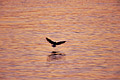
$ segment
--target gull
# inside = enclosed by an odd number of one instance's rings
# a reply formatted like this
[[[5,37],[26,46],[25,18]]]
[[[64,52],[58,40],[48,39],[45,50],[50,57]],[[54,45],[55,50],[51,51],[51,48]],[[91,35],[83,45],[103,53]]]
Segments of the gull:
[[[59,45],[65,43],[67,41],[63,41],[55,42],[51,40],[46,37],[46,40],[53,45],[52,46],[52,47],[56,47],[56,45]]]

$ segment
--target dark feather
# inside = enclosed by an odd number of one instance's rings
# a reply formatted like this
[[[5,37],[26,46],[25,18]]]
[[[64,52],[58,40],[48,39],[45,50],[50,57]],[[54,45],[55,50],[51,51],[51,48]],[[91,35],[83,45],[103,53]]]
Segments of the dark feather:
[[[47,41],[52,44],[55,44],[55,42],[47,38],[46,39]]]
[[[56,45],[59,45],[65,43],[66,41],[55,42],[47,38],[46,39],[47,41],[52,44],[52,47],[56,47]]]
[[[59,45],[65,43],[67,41],[59,41],[61,42],[57,42],[56,45]]]

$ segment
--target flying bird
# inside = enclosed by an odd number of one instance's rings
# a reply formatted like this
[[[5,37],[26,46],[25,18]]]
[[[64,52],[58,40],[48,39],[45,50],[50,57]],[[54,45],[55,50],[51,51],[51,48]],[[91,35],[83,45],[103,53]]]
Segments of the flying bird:
[[[56,47],[56,45],[59,45],[65,43],[66,41],[55,42],[47,38],[46,39],[47,41],[52,44],[52,47]]]

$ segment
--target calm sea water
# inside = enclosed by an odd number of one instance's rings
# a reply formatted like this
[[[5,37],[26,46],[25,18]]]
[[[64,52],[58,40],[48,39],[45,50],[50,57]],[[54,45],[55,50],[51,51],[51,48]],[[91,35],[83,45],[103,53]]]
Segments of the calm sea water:
[[[69,0],[71,1],[65,0],[21,0],[11,1],[13,0],[7,1],[1,0],[0,3],[0,80],[120,80],[120,0],[99,0],[101,1],[93,0]],[[46,36],[54,41],[61,41],[65,40],[67,42],[54,48],[52,48],[51,44],[46,41]],[[59,53],[66,55],[59,59],[53,59],[49,60],[52,51],[56,51]]]

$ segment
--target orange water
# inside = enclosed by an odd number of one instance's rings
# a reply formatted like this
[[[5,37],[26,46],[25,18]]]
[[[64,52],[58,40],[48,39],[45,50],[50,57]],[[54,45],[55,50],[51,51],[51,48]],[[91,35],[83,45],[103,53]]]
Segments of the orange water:
[[[0,0],[0,80],[120,80],[120,0]],[[65,54],[64,59],[62,59],[47,61],[48,57],[52,51],[58,51],[61,53]],[[55,41],[59,41],[66,40],[67,42],[54,48],[52,48],[50,44],[44,39],[47,37]]]

